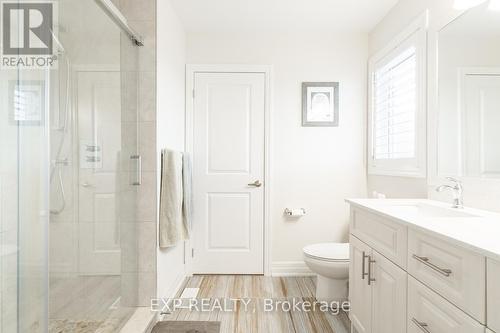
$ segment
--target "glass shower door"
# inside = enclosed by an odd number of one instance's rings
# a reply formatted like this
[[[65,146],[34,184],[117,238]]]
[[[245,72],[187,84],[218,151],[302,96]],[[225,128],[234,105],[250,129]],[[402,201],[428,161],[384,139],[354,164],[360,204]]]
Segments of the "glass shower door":
[[[137,229],[136,209],[138,185],[140,183],[138,149],[137,66],[137,49],[121,30],[94,0],[68,0],[59,3],[59,66],[57,75],[52,78],[54,89],[52,99],[56,101],[51,110],[51,159],[59,162],[51,182],[51,211],[49,227],[49,332],[71,332],[85,326],[85,332],[103,331],[112,332],[118,331],[134,311],[137,304]],[[63,132],[59,124],[67,124]]]
[[[117,332],[134,311],[138,301],[137,194],[141,182],[140,157],[138,153],[138,49],[94,0],[48,1],[53,4],[53,29],[49,30],[55,66],[0,68],[0,225],[0,332],[8,333],[98,331]],[[18,18],[32,1],[11,1],[1,0],[2,11],[6,2],[14,9],[11,19]],[[24,45],[22,39],[23,20],[8,26],[16,31],[8,36],[18,37],[17,46]],[[22,50],[12,56],[20,57]]]

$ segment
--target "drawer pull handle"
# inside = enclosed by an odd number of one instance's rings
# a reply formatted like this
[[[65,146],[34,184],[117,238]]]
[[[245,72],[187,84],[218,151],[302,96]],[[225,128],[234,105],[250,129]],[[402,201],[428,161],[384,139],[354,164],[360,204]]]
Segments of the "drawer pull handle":
[[[428,324],[421,322],[414,318],[412,318],[412,322],[420,329],[424,332],[427,333],[431,333],[428,329]]]
[[[366,267],[365,261],[366,263],[366,258],[370,257],[366,255],[365,251],[363,251],[362,254],[363,258],[362,259],[362,280],[366,279],[365,278],[368,274],[367,272],[366,274],[366,269],[365,265]]]
[[[368,257],[368,283],[369,287],[372,283],[373,282],[377,281],[376,280],[375,278],[372,278],[372,268],[371,270],[372,264],[376,263],[376,261],[371,258],[373,257],[369,256]]]
[[[448,277],[452,274],[452,270],[450,269],[446,269],[439,267],[436,265],[430,262],[430,259],[426,257],[416,256],[418,255],[413,254],[413,258],[427,266],[439,273],[447,277]]]

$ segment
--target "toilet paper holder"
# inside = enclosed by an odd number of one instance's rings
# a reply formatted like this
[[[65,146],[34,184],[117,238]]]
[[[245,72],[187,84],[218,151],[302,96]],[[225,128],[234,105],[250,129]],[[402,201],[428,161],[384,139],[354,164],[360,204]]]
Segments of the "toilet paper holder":
[[[289,208],[285,208],[284,213],[286,216],[293,217],[298,217],[306,215],[306,211],[304,208],[294,209]]]

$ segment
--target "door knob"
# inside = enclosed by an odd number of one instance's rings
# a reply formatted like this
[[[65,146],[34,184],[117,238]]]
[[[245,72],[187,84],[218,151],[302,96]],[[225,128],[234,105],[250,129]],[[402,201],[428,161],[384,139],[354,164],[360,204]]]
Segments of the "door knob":
[[[262,185],[262,183],[258,180],[254,181],[256,182],[250,183],[249,182],[248,186],[253,187],[261,187]]]
[[[85,182],[81,184],[81,186],[86,188],[93,187],[93,185],[87,182]]]

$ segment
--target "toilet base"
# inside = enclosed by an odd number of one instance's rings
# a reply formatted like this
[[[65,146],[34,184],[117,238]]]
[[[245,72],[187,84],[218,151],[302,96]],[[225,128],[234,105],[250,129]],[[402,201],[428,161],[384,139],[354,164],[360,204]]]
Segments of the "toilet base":
[[[322,302],[326,302],[330,303],[333,302],[337,302],[341,303],[347,300],[348,296],[348,279],[340,280],[342,279],[333,279],[318,275],[317,276],[317,280],[316,297],[317,301]]]

